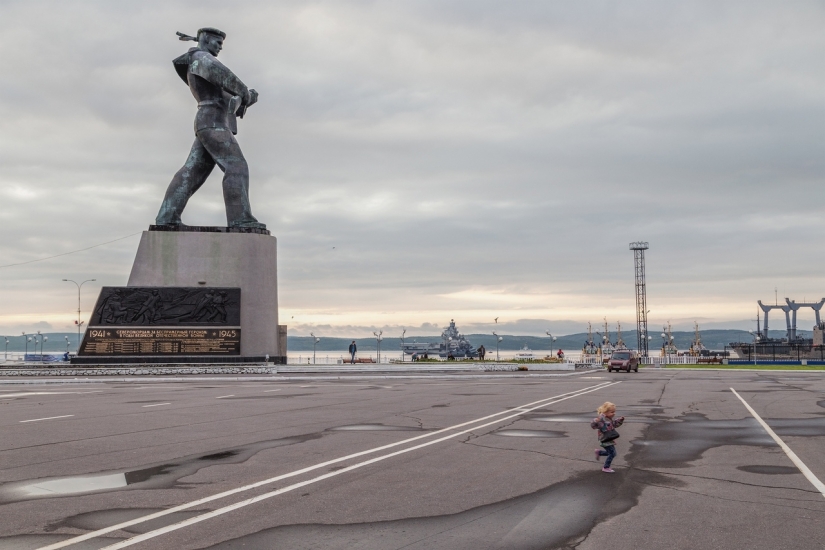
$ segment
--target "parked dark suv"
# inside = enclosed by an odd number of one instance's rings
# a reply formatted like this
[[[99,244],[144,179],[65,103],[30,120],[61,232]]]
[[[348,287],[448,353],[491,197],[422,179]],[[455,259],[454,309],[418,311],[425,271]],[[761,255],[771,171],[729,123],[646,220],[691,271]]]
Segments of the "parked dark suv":
[[[619,351],[614,351],[607,364],[607,368],[610,373],[615,369],[620,371],[623,370],[629,372],[633,370],[638,373],[638,357],[632,351],[624,350]]]

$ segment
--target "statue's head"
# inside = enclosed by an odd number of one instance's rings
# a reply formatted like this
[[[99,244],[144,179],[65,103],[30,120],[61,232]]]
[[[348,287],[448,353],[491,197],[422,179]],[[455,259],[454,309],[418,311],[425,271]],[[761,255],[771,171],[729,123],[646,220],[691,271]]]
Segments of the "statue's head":
[[[217,57],[222,49],[223,41],[227,37],[225,33],[215,28],[208,27],[199,29],[197,34],[198,44],[200,48],[207,51]]]

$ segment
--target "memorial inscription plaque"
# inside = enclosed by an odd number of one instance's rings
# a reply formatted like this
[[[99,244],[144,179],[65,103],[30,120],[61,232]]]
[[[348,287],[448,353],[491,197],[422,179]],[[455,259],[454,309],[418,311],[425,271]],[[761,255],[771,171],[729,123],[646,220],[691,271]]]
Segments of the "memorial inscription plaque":
[[[97,327],[88,330],[81,349],[81,355],[123,356],[156,355],[240,355],[240,328],[195,328],[165,327],[149,328],[131,327],[127,328]]]
[[[240,289],[213,287],[103,287],[92,314],[90,323],[79,351],[79,356],[166,356],[241,355],[240,304]]]

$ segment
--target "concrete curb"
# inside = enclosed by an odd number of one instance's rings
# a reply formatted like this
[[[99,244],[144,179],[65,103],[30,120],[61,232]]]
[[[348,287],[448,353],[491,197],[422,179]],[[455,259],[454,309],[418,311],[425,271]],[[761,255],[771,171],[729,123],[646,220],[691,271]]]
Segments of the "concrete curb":
[[[768,368],[758,369],[728,368],[693,368],[671,367],[662,368],[651,369],[649,370],[668,371],[680,371],[703,372],[759,372],[782,373],[820,373],[825,374],[825,369],[819,369],[815,370],[807,369],[772,369]]]
[[[134,376],[127,378],[117,378],[106,376],[91,378],[67,378],[53,379],[37,377],[23,377],[15,379],[0,378],[0,386],[5,385],[64,384],[96,384],[108,382],[127,383],[149,383],[223,381],[324,381],[349,380],[438,380],[497,379],[554,378],[575,376],[583,374],[592,373],[592,371],[580,371],[557,373],[537,373],[529,374],[522,371],[506,374],[493,373],[489,374],[468,373],[464,374],[418,374],[376,375],[348,375],[286,376],[282,375],[262,376],[231,376],[209,377],[198,376],[180,377],[154,376]]]

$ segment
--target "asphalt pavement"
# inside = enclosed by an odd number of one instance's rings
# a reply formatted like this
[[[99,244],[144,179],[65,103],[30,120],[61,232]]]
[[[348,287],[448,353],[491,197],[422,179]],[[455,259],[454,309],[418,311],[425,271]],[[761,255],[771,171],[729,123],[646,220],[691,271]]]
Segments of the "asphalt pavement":
[[[0,548],[269,549],[541,549],[560,548],[625,550],[718,548],[805,549],[825,547],[825,445],[825,377],[820,373],[644,370],[638,373],[593,372],[571,376],[392,378],[210,380],[166,381],[156,378],[113,382],[12,385],[0,383]],[[620,430],[614,474],[603,473],[593,454],[597,439],[589,424],[598,406],[609,399],[627,420]],[[761,417],[774,436],[755,418]]]

